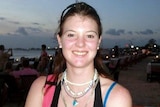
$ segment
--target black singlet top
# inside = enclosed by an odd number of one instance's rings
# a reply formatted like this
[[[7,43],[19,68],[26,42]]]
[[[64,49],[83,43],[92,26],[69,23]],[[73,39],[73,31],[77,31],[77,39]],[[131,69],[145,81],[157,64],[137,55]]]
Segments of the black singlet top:
[[[103,105],[101,93],[100,82],[98,82],[98,83],[95,90],[94,104],[94,106],[92,107],[103,107]],[[59,83],[56,87],[54,95],[52,102],[51,107],[57,107],[59,97],[61,88],[61,82],[59,82]]]

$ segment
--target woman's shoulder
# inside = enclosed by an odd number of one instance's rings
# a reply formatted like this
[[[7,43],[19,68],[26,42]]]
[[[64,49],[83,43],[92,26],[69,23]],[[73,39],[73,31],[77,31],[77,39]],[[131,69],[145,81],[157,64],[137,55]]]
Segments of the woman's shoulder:
[[[34,86],[36,87],[38,85],[42,87],[44,87],[46,83],[46,82],[50,81],[48,82],[53,82],[56,76],[57,75],[49,74],[51,75],[43,76],[39,76],[33,83]]]
[[[106,94],[106,92],[110,86],[114,83],[114,81],[108,78],[107,78],[100,76],[100,78],[101,90],[103,94],[102,94],[103,96],[105,92]],[[117,86],[117,83],[116,84]],[[119,84],[118,83],[118,85],[119,85]]]
[[[43,88],[45,84],[46,78],[46,76],[41,76],[39,77],[33,82],[28,94],[25,105],[25,107],[29,107],[37,105],[38,106],[42,106],[40,104],[42,103],[43,93]]]
[[[45,85],[46,77],[47,76],[40,76],[33,82],[32,87],[36,87],[34,88],[38,87],[36,88],[40,87],[43,87]]]
[[[100,77],[101,88],[105,91],[109,89],[114,83],[115,85],[113,88],[113,90],[120,91],[124,91],[124,92],[129,90],[127,89],[123,86],[117,82],[115,82],[115,81],[108,78]]]
[[[132,101],[131,96],[129,90],[120,84],[110,79],[101,77],[100,79],[101,85],[102,94],[103,100],[104,100],[107,94],[108,93],[108,98],[107,105],[113,106],[117,104],[122,104],[124,106],[131,107]],[[108,91],[110,90],[109,94],[108,92]]]

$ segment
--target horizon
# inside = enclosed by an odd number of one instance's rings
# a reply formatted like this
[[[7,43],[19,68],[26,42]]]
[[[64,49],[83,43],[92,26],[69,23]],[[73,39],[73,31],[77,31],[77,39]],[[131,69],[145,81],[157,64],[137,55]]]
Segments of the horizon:
[[[4,0],[0,3],[1,10],[0,8],[0,44],[3,44],[7,48],[36,48],[41,47],[41,44],[45,44],[50,47],[54,47],[57,46],[57,42],[54,36],[56,30],[58,26],[58,21],[60,17],[61,12],[69,5],[77,1],[73,0],[65,1],[67,0],[50,0],[46,1],[42,0],[14,0],[10,1]],[[95,8],[100,16],[103,28],[102,39],[103,37],[101,46],[105,48],[111,48],[117,45],[120,47],[124,47],[128,44],[132,44],[138,46],[143,46],[148,43],[151,38],[155,39],[157,44],[160,45],[160,11],[160,1],[142,0],[137,0],[131,1],[125,0],[121,1],[113,0],[103,0],[99,1],[95,0],[79,0],[85,2],[89,4]]]

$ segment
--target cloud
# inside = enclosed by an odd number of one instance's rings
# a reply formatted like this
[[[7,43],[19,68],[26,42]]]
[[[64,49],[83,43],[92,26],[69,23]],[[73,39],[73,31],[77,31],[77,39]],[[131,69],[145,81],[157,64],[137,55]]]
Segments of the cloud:
[[[54,35],[54,32],[50,30],[41,28],[42,27],[26,27],[20,26],[22,27],[18,27],[15,31],[11,32],[7,32],[3,35],[14,36],[40,36],[44,35],[42,36],[47,35],[45,36],[50,35],[48,36],[53,35]]]
[[[142,31],[139,33],[146,35],[151,35],[155,33],[151,30],[149,29],[144,30],[146,31]]]
[[[131,31],[126,32],[131,35],[133,35],[133,32]]]
[[[16,24],[20,24],[20,22],[16,21],[11,21],[4,17],[0,17],[0,20],[4,21],[5,20],[9,23]]]
[[[29,27],[19,27],[15,32],[15,33],[11,35],[16,35],[27,36],[33,33],[43,33],[44,31],[43,30],[39,28]]]
[[[26,29],[31,31],[32,32],[41,32],[43,31],[39,28],[27,27],[26,28]]]
[[[133,34],[144,35],[152,35],[158,33],[150,29],[148,29],[141,31],[125,31],[125,29],[119,29],[117,30],[113,28],[108,30],[104,33],[107,34],[108,34],[112,36],[118,36],[126,34],[133,35]]]
[[[17,21],[7,21],[13,24],[17,24],[17,25],[21,23]]]
[[[24,27],[20,27],[16,30],[16,34],[17,33],[21,35],[26,35],[24,36],[28,35],[28,33]]]
[[[152,35],[156,33],[155,31],[154,33],[154,31],[150,29],[147,29],[143,31],[137,31],[134,33],[138,34],[147,35]]]
[[[5,20],[5,18],[4,17],[0,17],[0,20]]]
[[[115,30],[117,29],[110,29],[106,31],[105,34],[113,35],[116,36],[120,36],[121,34],[125,34],[125,30],[123,29]]]
[[[34,22],[34,23],[31,24],[35,25],[42,25],[40,23]]]
[[[37,23],[39,22],[35,22],[31,23],[32,25],[39,26],[45,26],[45,24]]]

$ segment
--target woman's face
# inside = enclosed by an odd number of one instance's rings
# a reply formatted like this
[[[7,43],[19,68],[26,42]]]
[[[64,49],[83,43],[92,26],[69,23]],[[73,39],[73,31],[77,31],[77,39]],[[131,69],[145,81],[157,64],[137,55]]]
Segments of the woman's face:
[[[60,46],[62,46],[62,50],[64,57],[65,57],[67,66],[78,67],[86,67],[90,65],[93,66],[94,64],[94,59],[95,57],[101,41],[101,38],[99,38],[98,27],[97,23],[91,18],[85,16],[75,15],[76,16],[71,16],[67,18],[64,24],[63,28],[63,32],[61,38],[59,35],[57,36],[58,40]]]

